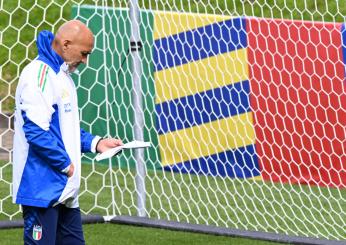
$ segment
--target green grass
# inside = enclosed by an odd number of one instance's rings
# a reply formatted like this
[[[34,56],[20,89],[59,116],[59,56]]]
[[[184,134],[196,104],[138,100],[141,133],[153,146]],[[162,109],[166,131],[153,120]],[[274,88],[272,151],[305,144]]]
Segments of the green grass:
[[[188,244],[219,245],[223,244],[252,245],[274,245],[278,243],[246,239],[221,236],[217,236],[185,232],[171,231],[161,229],[147,228],[123,225],[109,224],[95,224],[91,225],[85,225],[83,227],[86,244],[101,244],[105,245],[122,244],[130,245],[141,244],[159,245],[164,244],[176,245],[181,244]],[[0,230],[1,244],[6,245],[18,244],[22,243],[22,229],[12,229],[10,230]]]
[[[57,0],[53,2],[42,0],[37,0],[37,7],[32,7],[32,0],[10,1],[2,0],[2,8],[0,11],[0,30],[2,40],[0,43],[0,67],[2,67],[0,77],[0,100],[2,111],[12,112],[14,108],[14,99],[13,97],[20,73],[24,66],[30,62],[37,54],[34,40],[39,31],[46,29],[55,32],[60,25],[66,20],[71,19],[71,8],[73,4],[95,4],[94,0],[77,0],[73,1]],[[344,22],[346,14],[346,2],[335,0],[331,1],[321,0],[299,1],[252,0],[232,1],[234,0],[218,1],[214,0],[208,1],[204,0],[200,1],[167,1],[145,0],[139,2],[140,8],[145,9],[183,11],[199,13],[203,13],[222,14],[236,16],[253,16],[271,18],[280,18],[302,20],[324,21],[333,22]],[[127,7],[127,1],[114,1],[108,0],[108,6],[123,7]],[[44,13],[46,17],[44,21],[41,20]],[[102,1],[98,1],[100,6]]]
[[[301,185],[276,184],[259,181],[239,179],[219,178],[182,174],[173,174],[169,172],[149,171],[146,179],[147,199],[147,208],[148,216],[152,218],[202,224],[215,225],[246,230],[254,230],[332,239],[346,239],[345,223],[346,219],[346,191],[343,189],[312,187]],[[115,168],[112,175],[107,167],[102,165],[93,165],[83,164],[80,204],[81,208],[85,214],[113,215],[113,211],[118,215],[136,215],[136,197],[134,175],[132,170]],[[9,195],[9,185],[0,180],[0,200],[7,197],[2,203],[1,219],[8,219],[10,214],[12,218],[21,218],[17,205],[12,204]],[[9,164],[1,172],[4,179],[9,180],[12,171]],[[114,202],[112,202],[112,189],[114,193]],[[111,175],[114,187],[111,188]]]

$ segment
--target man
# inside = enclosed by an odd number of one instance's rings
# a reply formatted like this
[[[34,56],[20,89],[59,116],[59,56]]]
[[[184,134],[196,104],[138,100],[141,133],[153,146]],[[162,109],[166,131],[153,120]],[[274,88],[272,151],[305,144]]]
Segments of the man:
[[[98,136],[93,136],[80,128],[76,89],[70,75],[81,63],[85,63],[94,46],[94,38],[92,33],[81,21],[73,20],[67,22],[60,27],[55,36],[50,32],[42,30],[37,39],[38,57],[25,67],[21,74],[16,92],[15,130],[14,141],[13,174],[13,202],[22,205],[24,222],[24,244],[84,244],[80,210],[78,202],[78,195],[81,173],[81,152],[102,152],[122,144],[121,140],[113,139],[103,139]]]

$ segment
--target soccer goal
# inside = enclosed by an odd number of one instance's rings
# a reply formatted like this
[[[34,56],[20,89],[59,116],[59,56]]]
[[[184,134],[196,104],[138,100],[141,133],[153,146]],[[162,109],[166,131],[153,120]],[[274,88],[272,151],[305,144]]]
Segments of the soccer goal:
[[[10,1],[0,0],[0,220],[10,222],[21,218],[21,209],[11,201],[14,93],[21,69],[37,56],[35,41],[38,32],[46,29],[54,32],[65,20],[78,19],[88,25],[95,35],[95,47],[86,65],[79,68],[73,76],[78,92],[81,126],[86,130],[104,137],[118,137],[126,143],[135,140],[150,142],[151,147],[137,150],[124,150],[115,157],[97,162],[92,154],[83,155],[82,176],[79,200],[81,209],[86,216],[99,215],[109,221],[121,217],[141,217],[145,224],[168,222],[213,229],[237,231],[256,232],[267,238],[266,234],[277,234],[288,237],[327,240],[346,240],[346,79],[346,32],[345,27],[346,5],[339,0],[291,1],[244,0],[206,1],[172,1],[136,0],[126,1],[84,0],[28,1],[24,0]]]

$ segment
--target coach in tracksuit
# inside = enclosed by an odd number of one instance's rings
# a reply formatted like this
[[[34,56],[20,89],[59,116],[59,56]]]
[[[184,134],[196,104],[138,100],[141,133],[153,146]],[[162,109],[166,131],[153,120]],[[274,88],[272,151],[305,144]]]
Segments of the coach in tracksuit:
[[[50,31],[43,31],[39,34],[37,39],[38,57],[26,66],[22,71],[16,93],[15,100],[16,104],[13,167],[13,202],[22,205],[24,222],[24,244],[84,244],[81,217],[78,201],[78,194],[81,176],[81,152],[102,152],[122,144],[121,140],[113,139],[102,139],[98,136],[94,136],[80,128],[76,89],[70,75],[80,63],[85,63],[94,46],[94,38],[92,33],[81,21],[73,20],[67,22],[61,26],[55,36]]]

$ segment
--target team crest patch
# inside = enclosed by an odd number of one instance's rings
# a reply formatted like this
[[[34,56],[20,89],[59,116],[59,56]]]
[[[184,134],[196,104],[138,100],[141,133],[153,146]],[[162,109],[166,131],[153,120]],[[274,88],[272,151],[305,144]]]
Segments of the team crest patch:
[[[33,229],[33,233],[32,236],[34,240],[40,240],[42,237],[42,226],[38,225],[34,225]]]
[[[68,98],[70,95],[67,89],[63,88],[61,96],[62,99]]]

